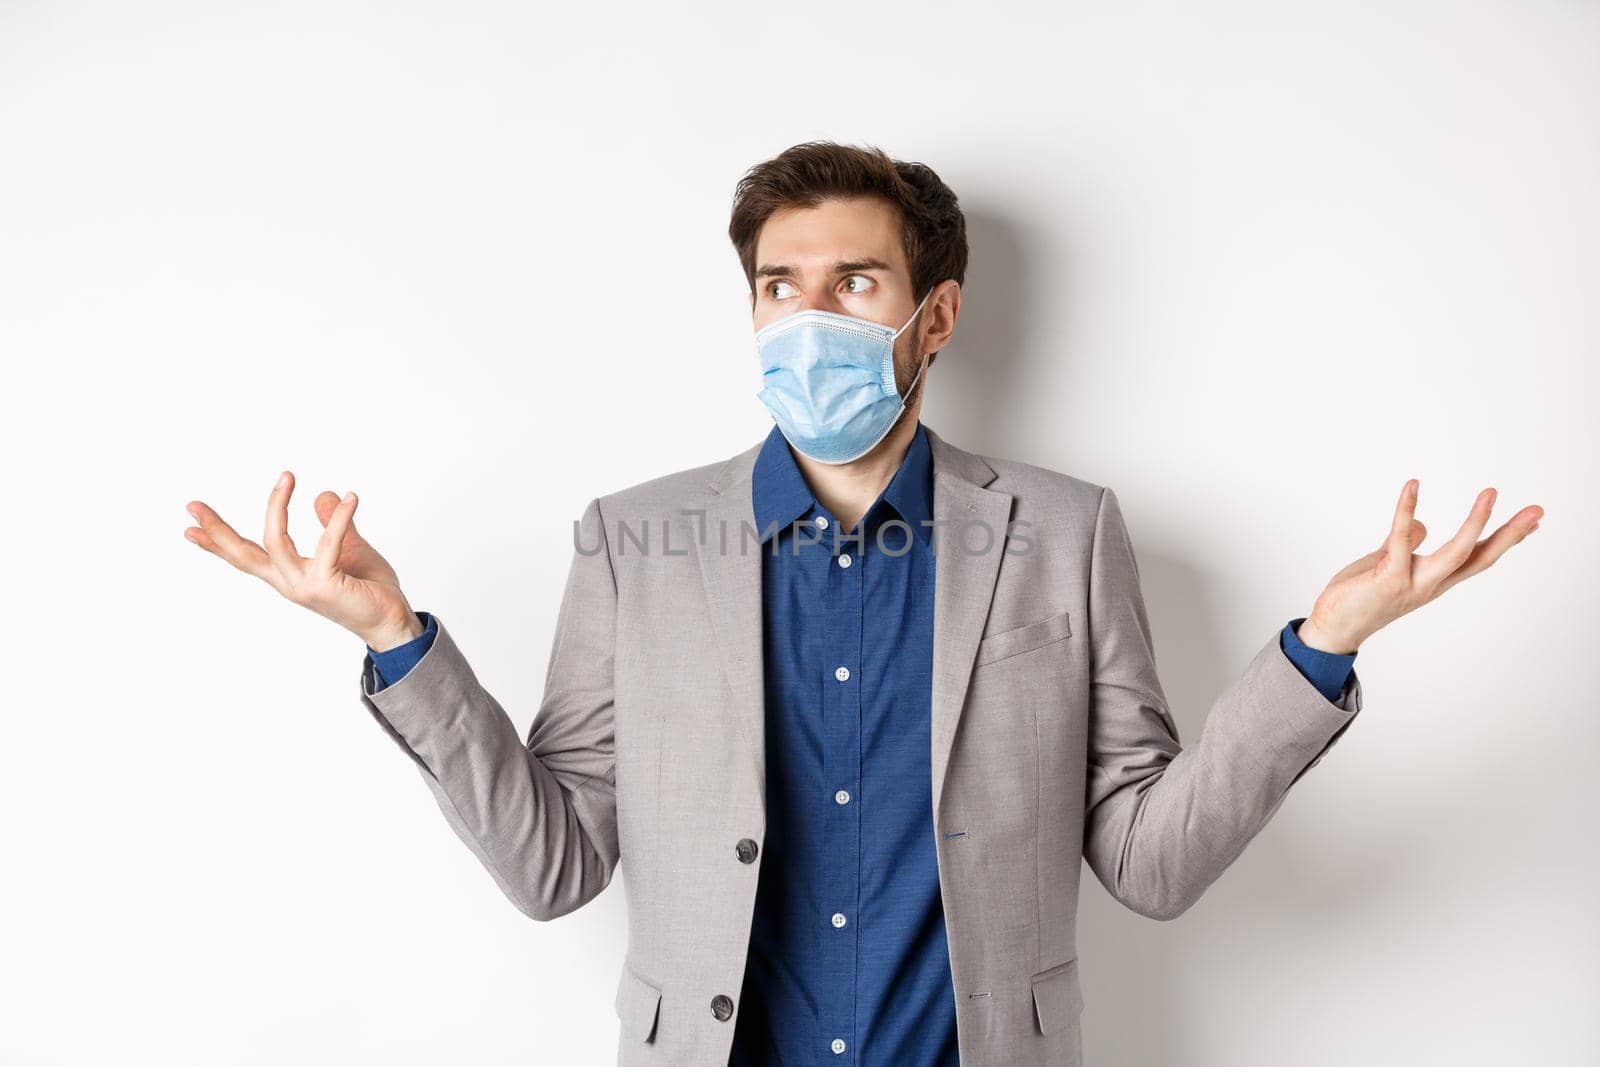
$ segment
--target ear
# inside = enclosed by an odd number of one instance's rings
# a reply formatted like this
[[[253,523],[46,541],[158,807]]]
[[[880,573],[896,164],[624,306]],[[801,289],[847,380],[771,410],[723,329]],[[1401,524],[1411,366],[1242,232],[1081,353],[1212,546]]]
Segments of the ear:
[[[752,315],[753,315],[756,303],[756,295],[753,289],[748,294],[749,302]]]
[[[933,344],[935,354],[948,344],[954,331],[960,305],[960,284],[952,279],[945,279],[935,290],[928,308],[930,324],[924,338],[925,342]],[[939,308],[948,305],[948,319],[940,315]],[[932,366],[933,358],[931,354],[927,363]]]

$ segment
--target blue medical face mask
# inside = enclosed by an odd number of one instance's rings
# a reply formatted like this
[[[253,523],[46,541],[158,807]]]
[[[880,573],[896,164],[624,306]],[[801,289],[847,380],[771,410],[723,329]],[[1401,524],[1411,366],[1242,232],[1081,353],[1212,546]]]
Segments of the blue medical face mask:
[[[873,321],[811,308],[790,314],[757,331],[755,341],[763,372],[763,387],[756,395],[770,411],[787,441],[801,453],[823,464],[844,464],[865,455],[886,436],[904,410],[905,402],[896,387],[893,358],[895,340],[919,315],[930,290],[904,325],[897,330]],[[926,365],[926,355],[907,393],[914,387]]]

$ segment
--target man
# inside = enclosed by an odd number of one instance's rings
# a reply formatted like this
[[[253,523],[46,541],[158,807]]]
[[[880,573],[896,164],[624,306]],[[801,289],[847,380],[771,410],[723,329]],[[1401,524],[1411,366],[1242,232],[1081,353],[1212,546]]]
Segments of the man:
[[[313,559],[299,557],[285,532],[290,472],[270,495],[264,549],[242,539],[198,501],[190,539],[364,638],[361,701],[417,766],[446,819],[513,903],[533,919],[552,920],[594,899],[626,857],[631,938],[615,995],[623,1064],[1076,1064],[1082,1060],[1075,924],[1081,859],[1123,905],[1158,920],[1181,915],[1227,868],[1361,711],[1356,649],[1371,633],[1488,566],[1535,527],[1543,509],[1529,506],[1480,544],[1495,493],[1486,489],[1453,539],[1424,557],[1415,479],[1405,485],[1383,544],[1338,572],[1309,612],[1276,629],[1212,707],[1199,741],[1182,748],[1160,682],[1133,549],[1116,493],[1089,480],[960,449],[920,423],[922,386],[956,328],[968,250],[958,200],[928,167],[820,141],[796,146],[747,172],[738,187],[730,232],[747,277],[772,433],[735,456],[591,499],[580,521],[541,704],[525,739],[479,680],[439,616],[411,610],[390,567],[354,527],[355,494],[322,493],[314,504],[325,529]]]

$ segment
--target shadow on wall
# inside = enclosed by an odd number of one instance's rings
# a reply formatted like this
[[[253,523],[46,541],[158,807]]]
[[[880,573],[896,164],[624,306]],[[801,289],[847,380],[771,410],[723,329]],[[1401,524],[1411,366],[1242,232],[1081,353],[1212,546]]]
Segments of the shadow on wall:
[[[980,453],[1007,455],[1007,413],[1014,410],[1027,385],[1024,348],[1036,266],[1045,257],[1044,241],[1030,236],[1027,222],[979,201],[962,203],[967,226],[969,261],[958,324],[950,344],[939,355],[931,368],[923,421],[953,444]]]

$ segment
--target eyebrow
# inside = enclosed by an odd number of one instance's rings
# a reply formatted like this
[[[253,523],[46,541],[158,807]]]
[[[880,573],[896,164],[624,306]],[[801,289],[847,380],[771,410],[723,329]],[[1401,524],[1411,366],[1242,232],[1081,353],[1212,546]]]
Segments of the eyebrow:
[[[872,269],[883,270],[893,270],[890,264],[873,257],[865,257],[856,259],[836,261],[831,268],[831,273],[840,274]],[[799,272],[794,266],[766,264],[758,268],[755,276],[759,278],[793,276]]]

